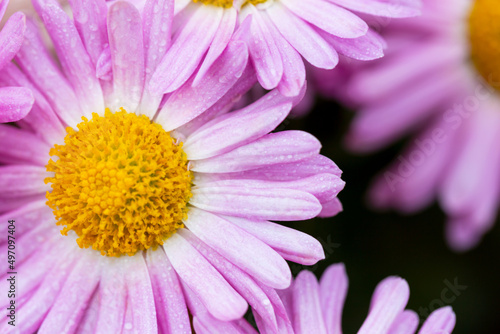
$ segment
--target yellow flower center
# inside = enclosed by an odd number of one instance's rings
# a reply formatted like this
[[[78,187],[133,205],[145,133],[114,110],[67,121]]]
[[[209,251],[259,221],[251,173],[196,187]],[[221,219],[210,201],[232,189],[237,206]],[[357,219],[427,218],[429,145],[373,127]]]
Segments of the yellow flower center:
[[[211,5],[219,7],[227,8],[231,8],[233,5],[233,0],[193,0],[193,2],[197,3],[199,2],[205,5]]]
[[[82,122],[78,125],[78,132],[68,127],[64,145],[54,145],[49,154],[59,158],[48,162],[47,171],[55,173],[53,177],[46,178],[45,183],[51,183],[52,191],[47,194],[47,205],[52,209],[59,225],[64,226],[61,232],[64,236],[72,229],[78,236],[77,243],[82,248],[91,247],[108,256],[133,255],[138,251],[156,247],[161,244],[179,228],[183,227],[182,220],[187,217],[187,203],[191,196],[192,173],[188,169],[188,163],[186,155],[182,149],[182,143],[176,144],[171,136],[158,124],[152,123],[148,117],[128,113],[124,110],[114,113],[107,109],[104,118],[94,113],[90,121],[84,117]]]
[[[500,91],[499,81],[500,83],[500,8],[498,0],[475,0],[469,19],[469,34],[471,49],[471,58],[476,68],[483,78],[493,87]]]

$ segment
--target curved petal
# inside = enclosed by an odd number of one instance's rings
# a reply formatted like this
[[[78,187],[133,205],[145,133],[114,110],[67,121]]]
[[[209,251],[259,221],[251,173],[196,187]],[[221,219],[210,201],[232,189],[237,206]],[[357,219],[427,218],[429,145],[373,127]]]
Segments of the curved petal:
[[[23,119],[30,112],[35,101],[31,90],[25,88],[19,87],[8,87],[4,88],[0,88],[0,123],[14,122]]]

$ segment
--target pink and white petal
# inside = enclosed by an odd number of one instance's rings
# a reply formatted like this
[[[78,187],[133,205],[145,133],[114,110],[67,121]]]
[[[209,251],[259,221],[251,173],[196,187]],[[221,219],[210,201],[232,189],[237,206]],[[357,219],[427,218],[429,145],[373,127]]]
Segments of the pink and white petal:
[[[335,49],[321,37],[317,31],[306,22],[302,20],[279,2],[275,2],[271,7],[267,9],[269,17],[280,32],[288,42],[293,47],[310,63],[316,67],[327,69],[332,69],[338,64],[339,58]]]
[[[219,214],[228,215],[252,219],[257,219],[286,221],[303,220],[315,217],[321,210],[321,205],[317,199],[312,195],[306,192],[292,189],[273,189],[242,187],[220,186],[208,186],[201,188],[193,188],[192,191],[193,196],[190,201],[190,204],[204,210]]]
[[[300,334],[314,333],[321,334],[326,334],[327,332],[326,325],[323,316],[320,302],[319,287],[318,282],[314,274],[306,270],[302,270],[295,280],[292,288],[293,290],[293,326],[295,333]]]
[[[238,325],[234,323],[234,321],[229,322],[221,321],[213,317],[208,313],[201,316],[193,316],[193,327],[195,333],[206,334],[244,334],[247,332],[240,330]],[[255,329],[253,333],[257,333]]]
[[[284,132],[273,133],[251,143],[224,154],[211,158],[192,162],[192,169],[194,172],[213,173],[222,173],[237,172],[260,168],[271,165],[278,164],[295,162],[318,155],[321,146],[320,142],[314,137],[306,132],[298,131],[282,131]]]
[[[328,334],[342,334],[342,315],[344,304],[348,289],[348,278],[343,264],[337,264],[328,267],[321,277],[319,289],[321,310],[322,310],[323,317]]]
[[[262,241],[220,217],[214,214],[201,210],[192,207],[189,212],[189,218],[184,221],[184,224],[199,238],[208,245],[235,265],[261,282],[271,287],[278,289],[282,289],[286,288],[290,285],[291,277],[291,272],[285,260],[269,246]],[[225,236],[221,239],[220,231],[224,231]]]
[[[232,108],[241,98],[252,87],[258,82],[251,64],[247,63],[247,65],[237,82],[229,89],[225,95],[221,97],[218,101],[205,111],[191,121],[174,131],[183,135],[182,136],[187,138],[192,133],[216,117],[229,112]]]
[[[332,217],[343,211],[343,208],[342,204],[338,198],[334,198],[326,202],[322,203],[322,209],[320,213],[319,212],[318,217],[323,218],[325,218]]]
[[[24,42],[16,57],[17,62],[23,71],[33,84],[41,91],[51,104],[61,119],[67,124],[74,127],[81,121],[82,112],[78,103],[75,103],[77,98],[71,85],[61,72],[46,48],[39,32],[38,28],[32,20],[27,20],[27,27]],[[36,102],[39,103],[38,97]]]
[[[149,83],[152,76],[158,65],[165,55],[171,43],[171,37],[172,23],[174,12],[174,0],[148,0],[143,11],[143,28],[144,38],[145,60],[145,85],[141,103],[138,112],[147,116],[152,119],[157,111],[162,99],[163,94],[153,94],[149,88]]]
[[[235,266],[228,260],[197,238],[193,233],[186,229],[184,229],[178,232],[195,247],[224,277],[243,297],[252,307],[254,312],[260,315],[265,323],[271,328],[277,328],[275,311],[269,297],[266,293],[260,286],[262,285],[255,281],[250,277],[248,273]]]
[[[262,12],[262,17],[269,28],[269,30],[278,47],[283,63],[283,77],[278,85],[278,89],[283,96],[296,96],[300,94],[306,80],[305,67],[300,55],[298,53],[286,40],[280,33],[274,25],[266,12]]]
[[[0,2],[0,21],[1,21],[4,15],[9,4],[9,0],[3,0],[1,1]]]
[[[8,165],[6,166],[0,166],[0,189],[3,189],[7,191],[0,193],[0,198],[6,198],[13,197],[17,198],[21,197],[25,197],[38,194],[45,194],[46,192],[51,190],[50,185],[45,184],[44,179],[51,176],[51,173],[48,173],[45,168],[40,166],[20,165]]]
[[[16,234],[21,236],[33,229],[38,225],[42,224],[47,221],[53,221],[54,217],[50,208],[45,204],[46,200],[42,200],[40,201],[32,202],[15,210],[4,213],[0,216],[0,227],[7,231],[8,225],[8,220],[14,219],[18,221],[16,225]],[[3,243],[7,241],[7,234],[0,236],[0,243]],[[20,250],[21,254],[22,250]]]
[[[101,301],[99,315],[97,320],[95,333],[120,333],[123,328],[126,308],[127,306],[127,293],[125,279],[125,275],[129,274],[125,270],[124,262],[128,261],[127,257],[122,257],[118,258],[110,258],[105,265],[105,270],[103,270],[99,286],[99,292],[101,296]]]
[[[258,221],[235,217],[227,216],[222,217],[229,221],[257,238],[272,248],[286,260],[291,261],[305,265],[313,265],[325,258],[323,248],[320,242],[314,238],[304,233],[285,226],[267,221]]]
[[[24,34],[26,27],[26,18],[24,14],[17,12],[11,16],[4,26],[0,31],[0,50],[3,50],[0,53],[0,69],[4,67],[6,64],[12,60],[22,45],[23,41]]]
[[[125,270],[126,274],[124,278],[127,292],[127,307],[124,321],[123,330],[132,330],[136,333],[158,333],[156,309],[151,281],[145,261],[141,251],[137,254],[128,258]]]
[[[77,29],[93,64],[97,64],[97,60],[98,60],[105,47],[108,43],[107,28],[106,24],[107,8],[105,0],[69,0],[72,10],[74,22]]]
[[[418,334],[423,334],[446,333],[451,333],[455,327],[456,319],[455,314],[450,306],[447,306],[434,311],[431,314],[424,323]]]
[[[307,2],[299,0],[282,0],[283,4],[298,16],[306,21],[331,34],[343,38],[356,38],[365,35],[368,30],[368,25],[360,18],[351,12],[332,3],[327,2],[323,0],[308,0]]]
[[[98,80],[96,76],[95,68],[86,50],[72,21],[54,0],[34,0],[33,4],[39,15],[42,19],[51,37],[60,62],[63,69],[72,85],[75,90],[83,115],[91,118],[91,112],[104,113],[104,105],[103,94]]]
[[[96,65],[96,75],[100,80],[107,81],[111,81],[113,78],[113,69],[111,51],[109,46],[105,47],[98,59]]]
[[[153,294],[155,298],[155,305],[158,321],[158,329],[165,333],[191,334],[189,317],[182,289],[175,271],[162,248],[155,250],[149,249],[146,253],[146,260],[153,289]]]
[[[273,37],[272,36],[266,23],[261,16],[261,13],[251,3],[246,6],[250,14],[246,19],[250,21],[249,26],[249,30],[247,34],[242,34],[242,38],[246,41],[249,48],[249,52],[259,81],[263,88],[270,90],[276,88],[283,76],[283,64],[279,50]]]
[[[162,125],[165,131],[170,131],[189,122],[204,112],[211,107],[230,90],[242,75],[246,67],[248,56],[247,46],[241,41],[230,42],[226,49],[200,81],[196,87],[192,86],[193,77],[183,86],[177,90],[170,96],[157,116],[156,122]]]
[[[100,309],[100,302],[101,304],[99,291],[100,290],[96,289],[81,319],[76,329],[75,333],[80,334],[92,334],[96,333],[95,331]]]
[[[307,192],[315,196],[321,203],[325,203],[333,199],[345,186],[345,182],[335,175],[326,173],[324,174],[319,174],[301,179],[290,181],[275,181],[263,180],[241,179],[230,179],[206,182],[201,181],[196,183],[197,188],[212,187],[244,187],[270,189],[292,189]]]
[[[409,287],[407,282],[403,279],[396,277],[388,277],[378,285],[373,295],[369,313],[358,333],[361,334],[386,334],[394,321],[404,310],[409,298]]]
[[[29,89],[33,94],[35,101],[32,108],[32,112],[28,113],[28,115],[18,123],[24,130],[36,133],[38,137],[42,138],[51,146],[55,143],[62,143],[65,135],[65,128],[46,99],[19,68],[15,64],[11,62],[4,67],[0,72],[0,81],[4,86],[23,87]]]
[[[412,17],[420,15],[422,4],[419,0],[398,0],[394,1],[364,0],[327,0],[341,6],[355,11],[378,16],[395,18]]]
[[[329,173],[341,177],[342,172],[338,166],[333,161],[326,157],[318,154],[315,157],[306,159],[296,162],[271,165],[266,167],[240,172],[216,175],[215,176],[219,176],[219,179],[227,179],[231,178],[238,179],[255,179],[281,181],[291,181],[319,174]]]
[[[199,5],[187,23],[176,38],[165,56],[158,66],[156,71],[151,78],[150,88],[153,93],[167,93],[172,92],[182,86],[195,71],[212,42],[223,16],[224,9],[214,6],[209,6]]]
[[[53,306],[53,304],[61,290],[77,263],[77,255],[74,248],[69,248],[65,252],[59,253],[59,259],[56,256],[50,259],[58,259],[58,263],[51,262],[50,264],[45,261],[40,261],[47,266],[52,266],[52,270],[47,271],[47,275],[44,276],[43,280],[39,285],[37,290],[25,304],[19,306],[19,312],[22,312],[24,319],[19,324],[19,331],[22,333],[32,333],[37,331],[43,333],[39,328],[45,320],[47,314]]]
[[[358,60],[365,61],[377,59],[384,56],[384,45],[381,41],[381,37],[374,31],[371,28],[366,35],[352,39],[345,39],[324,33],[320,35],[341,54],[347,57]]]
[[[98,285],[102,263],[102,256],[96,252],[94,253],[82,253],[84,250],[78,254],[78,261],[65,282],[55,300],[53,305],[43,322],[38,332],[42,334],[45,333],[70,333],[75,331],[85,311],[91,300],[93,294]]]
[[[4,88],[0,88],[0,123],[15,122],[24,118],[31,110],[35,100],[34,99],[32,92],[28,89],[21,87],[6,87]]]
[[[48,163],[50,147],[38,137],[31,133],[8,125],[4,125],[0,124],[0,141],[3,145],[0,145],[0,162],[11,164],[27,164],[39,166],[44,166]]]
[[[244,299],[235,291],[212,265],[192,246],[183,237],[178,234],[174,234],[164,243],[163,247],[168,257],[177,273],[185,284],[190,287],[212,315],[219,320],[230,321],[241,317],[246,311],[247,305]]]
[[[389,334],[411,334],[415,333],[418,327],[420,320],[416,312],[410,310],[406,310],[399,314],[399,315],[395,320],[392,325],[388,333]]]
[[[288,115],[292,107],[291,101],[280,105],[264,108],[252,113],[248,113],[244,110],[237,111],[220,117],[207,124],[189,136],[185,142],[183,148],[187,155],[190,161],[210,158],[214,156],[226,153],[236,148],[250,143],[262,137],[275,129]]]
[[[121,1],[112,5],[108,14],[108,34],[111,52],[113,75],[113,88],[114,102],[112,106],[114,110],[122,107],[129,112],[135,112],[140,103],[144,87],[145,73],[143,36],[141,16],[138,10],[131,4],[125,1]]]
[[[203,62],[198,70],[196,75],[193,81],[193,86],[197,86],[200,82],[201,78],[206,74],[209,69],[217,59],[222,53],[229,43],[235,29],[238,14],[235,8],[225,8],[223,14],[220,24],[215,34],[212,42]]]

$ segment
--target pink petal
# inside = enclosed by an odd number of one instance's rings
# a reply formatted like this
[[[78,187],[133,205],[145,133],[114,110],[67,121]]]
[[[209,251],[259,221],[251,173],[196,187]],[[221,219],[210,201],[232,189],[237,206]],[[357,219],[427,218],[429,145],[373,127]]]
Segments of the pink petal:
[[[285,260],[296,262],[305,265],[313,265],[325,258],[323,248],[320,242],[314,238],[304,233],[282,225],[266,221],[256,221],[240,218],[228,216],[223,217],[240,228],[251,234],[271,247],[282,256]]]
[[[45,194],[46,192],[51,190],[50,186],[44,183],[44,178],[51,176],[51,173],[47,173],[45,167],[24,165],[9,165],[0,167],[0,189],[4,189],[9,191],[0,194],[0,198],[7,197],[22,197],[39,194]]]
[[[409,287],[406,281],[397,277],[389,277],[382,281],[377,287],[373,295],[369,314],[358,332],[360,334],[386,334],[394,321],[404,309],[409,299]]]
[[[321,307],[323,316],[328,334],[342,334],[342,316],[343,308],[348,289],[348,278],[346,274],[344,264],[336,264],[328,267],[321,277],[319,290]]]
[[[417,314],[413,311],[409,310],[406,310],[399,314],[399,315],[395,320],[392,325],[388,334],[411,334],[415,333],[415,332],[418,327],[419,323],[419,318]]]
[[[6,87],[4,88],[0,88],[0,123],[14,122],[24,118],[31,110],[34,103],[34,98],[32,92],[28,89],[20,87]]]
[[[144,75],[145,71],[144,60],[144,53],[142,23],[139,11],[131,4],[123,0],[112,5],[108,14],[108,33],[111,52],[113,73],[113,92],[116,102],[113,109],[123,108],[129,112],[134,112],[137,108],[141,99],[144,86]]]
[[[333,35],[343,38],[356,38],[365,35],[368,30],[367,24],[362,20],[351,12],[328,2],[320,0],[308,0],[307,2],[300,0],[282,0],[283,4],[298,16],[321,29]]]
[[[65,123],[73,127],[81,121],[82,112],[78,103],[74,103],[77,99],[75,92],[68,81],[61,72],[46,48],[40,34],[37,26],[30,20],[28,20],[24,43],[16,57],[16,60],[23,71],[37,88],[42,91],[57,113]],[[37,103],[41,102],[36,97]]]
[[[191,170],[196,172],[213,173],[221,173],[236,172],[260,168],[270,165],[295,162],[311,157],[319,153],[321,146],[318,140],[306,132],[298,131],[284,131],[270,134],[254,142],[213,158],[206,159],[193,162]]]
[[[81,109],[84,115],[91,119],[91,112],[104,112],[104,107],[103,94],[98,80],[96,77],[95,69],[89,56],[72,21],[54,0],[33,0],[33,4],[39,15],[42,19],[53,41],[60,62],[63,69],[76,92]]]
[[[222,53],[227,46],[233,34],[236,25],[237,17],[237,12],[235,8],[225,8],[218,28],[215,34],[212,42],[205,58],[193,81],[193,85],[196,86],[200,83],[200,79],[204,76],[216,60]]]
[[[247,305],[244,299],[235,291],[212,265],[192,246],[182,237],[178,234],[174,234],[170,238],[166,240],[163,246],[168,257],[177,273],[185,284],[189,286],[213,316],[219,320],[228,321],[236,319],[242,316],[246,311]]]
[[[321,210],[321,206],[318,200],[312,195],[306,192],[289,189],[266,189],[253,187],[207,186],[208,187],[193,188],[192,191],[193,196],[190,201],[190,204],[201,209],[221,214],[254,219],[274,220],[283,221],[303,220],[315,217]]]
[[[188,218],[184,223],[195,235],[212,248],[242,270],[268,286],[279,289],[287,288],[290,284],[291,278],[291,273],[285,260],[265,243],[248,233],[218,216],[202,210],[190,208]],[[224,238],[221,238],[220,231],[224,231]]]
[[[418,334],[433,334],[437,332],[451,333],[455,327],[456,319],[455,314],[450,306],[446,306],[437,310],[432,313],[424,323]]]
[[[338,63],[339,59],[336,50],[320,36],[316,30],[307,23],[299,18],[279,2],[275,2],[271,7],[267,9],[270,18],[287,41],[310,63],[316,67],[328,69],[334,68]]]
[[[72,10],[74,22],[77,29],[93,64],[96,64],[98,59],[103,51],[108,42],[106,21],[107,7],[104,0],[69,0]]]
[[[39,330],[42,333],[71,332],[75,330],[87,307],[91,299],[93,293],[99,282],[102,256],[96,252],[93,253],[81,254],[74,268],[59,292],[58,296],[49,312],[45,318]]]
[[[394,0],[390,1],[368,0],[327,0],[333,2],[341,6],[352,10],[369,14],[376,16],[389,17],[396,18],[401,17],[411,17],[420,15],[422,4],[419,0]]]
[[[161,110],[157,118],[156,122],[162,125],[165,131],[170,131],[189,122],[212,106],[229,91],[242,75],[247,63],[248,53],[246,46],[243,42],[238,41],[230,43],[226,49],[200,81],[196,87],[192,86],[193,77],[183,86],[171,95]]]
[[[238,147],[245,145],[254,141],[274,130],[287,116],[291,109],[292,105],[289,101],[280,105],[265,107],[252,113],[248,113],[244,110],[234,112],[218,118],[199,129],[190,136],[185,142],[183,148],[190,160],[197,160],[209,158],[218,155],[226,153]]]
[[[212,6],[199,5],[185,26],[177,37],[161,62],[153,76],[150,83],[152,92],[157,93],[168,93],[174,91],[184,84],[193,73],[212,42],[224,12],[223,8]]]
[[[247,5],[252,16],[247,17],[247,20],[251,20],[248,34],[241,36],[246,41],[249,48],[249,52],[253,62],[260,84],[266,89],[273,89],[277,86],[281,79],[283,74],[283,63],[276,43],[269,30],[269,28],[261,16],[261,14],[253,4]]]
[[[318,283],[314,274],[307,270],[303,270],[299,274],[293,284],[293,311],[294,315],[293,326],[296,333],[299,334],[315,333],[320,334],[327,334],[326,324],[323,318],[322,310],[320,302],[319,287]]]
[[[0,50],[2,50],[0,53],[0,69],[4,67],[7,63],[11,61],[18,51],[22,45],[23,41],[24,34],[26,27],[26,18],[24,14],[17,12],[10,17],[3,27],[0,32]]]
[[[0,124],[0,141],[3,145],[0,145],[0,162],[12,164],[33,164],[39,166],[45,166],[49,159],[49,153],[50,147],[32,133],[7,125]]]
[[[182,289],[177,276],[171,264],[161,247],[156,250],[149,249],[146,253],[146,260],[152,284],[159,329],[164,333],[168,333],[191,334],[190,322]]]

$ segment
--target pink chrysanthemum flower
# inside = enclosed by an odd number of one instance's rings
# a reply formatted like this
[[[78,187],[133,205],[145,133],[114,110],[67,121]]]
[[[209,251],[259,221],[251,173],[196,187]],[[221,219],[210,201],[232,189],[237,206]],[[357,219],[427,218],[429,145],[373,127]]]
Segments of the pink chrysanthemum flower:
[[[17,121],[25,116],[30,111],[34,101],[33,95],[29,89],[18,87],[2,87],[0,90],[0,123]],[[24,14],[20,13],[15,13],[9,19],[0,32],[0,70],[10,62],[18,51],[22,44],[24,32],[26,27],[26,19]],[[0,21],[1,21],[9,4],[9,0],[0,0]]]
[[[495,0],[428,1],[424,2],[423,17],[392,22],[382,34],[388,43],[387,55],[384,59],[352,68],[354,74],[348,89],[350,102],[360,107],[348,136],[348,145],[356,151],[370,151],[380,148],[409,133],[419,131],[418,137],[412,140],[412,144],[376,182],[370,194],[373,204],[383,208],[397,208],[408,213],[422,209],[437,198],[448,217],[447,239],[453,249],[466,250],[476,245],[494,223],[500,199],[500,152],[497,148],[500,130],[500,76],[498,72],[500,55],[500,8]]]
[[[301,271],[288,290],[278,291],[281,298],[278,303],[285,306],[286,313],[281,316],[288,318],[280,323],[279,333],[313,334],[331,334],[342,333],[342,311],[348,288],[348,280],[343,263],[330,266],[322,276],[319,284],[313,273],[307,270]],[[367,317],[357,334],[415,334],[420,321],[418,314],[411,310],[405,310],[409,297],[409,287],[406,281],[398,277],[389,277],[378,284],[373,295]],[[436,310],[427,318],[417,334],[447,334],[453,331],[456,319],[451,307],[447,306]],[[199,328],[223,328],[228,330],[224,333],[258,333],[244,321],[235,321],[231,323],[222,324],[205,312],[199,312],[194,316],[194,321],[199,323]],[[260,333],[274,333],[274,331],[261,321],[259,314],[255,314]],[[273,300],[273,304],[277,302]]]
[[[179,0],[176,3],[175,29],[172,47],[159,66],[159,70],[153,78],[156,88],[165,93],[171,92],[179,87],[198,69],[194,84],[198,85],[200,79],[225,48],[234,35],[248,43],[250,57],[255,68],[259,82],[266,89],[278,88],[283,95],[290,96],[297,95],[305,81],[305,71],[302,57],[316,67],[331,69],[337,65],[339,53],[355,58],[374,59],[382,56],[383,43],[377,34],[368,30],[368,26],[360,17],[353,13],[367,13],[384,17],[411,17],[419,14],[420,0],[370,0],[364,1],[336,0]]]
[[[258,306],[270,298],[278,298],[273,288],[287,288],[292,277],[285,259],[309,265],[325,257],[320,243],[307,235],[268,220],[289,221],[334,215],[342,209],[336,195],[344,186],[338,166],[319,154],[320,144],[312,135],[298,131],[271,132],[283,121],[296,101],[273,91],[251,105],[231,112],[232,106],[256,81],[253,69],[247,65],[248,50],[242,41],[232,41],[196,87],[191,86],[193,78],[169,96],[155,95],[148,89],[148,80],[168,47],[168,35],[173,9],[173,1],[148,0],[142,14],[129,2],[119,1],[107,8],[102,0],[72,0],[74,23],[53,0],[35,0],[35,7],[52,39],[62,71],[46,49],[34,23],[28,20],[25,41],[16,57],[16,65],[9,63],[0,71],[1,84],[27,87],[33,91],[35,103],[31,112],[15,127],[4,125],[0,126],[0,189],[1,227],[15,219],[16,270],[22,278],[18,281],[17,312],[23,316],[15,328],[23,333],[93,332],[114,334],[128,329],[140,333],[192,333],[184,293],[192,293],[215,318],[226,321],[241,318],[249,304],[261,311],[263,318],[271,317],[270,308]],[[5,319],[7,305],[1,304],[1,316]],[[7,245],[7,234],[1,234],[1,244]],[[4,275],[0,284],[4,289],[7,282]]]

